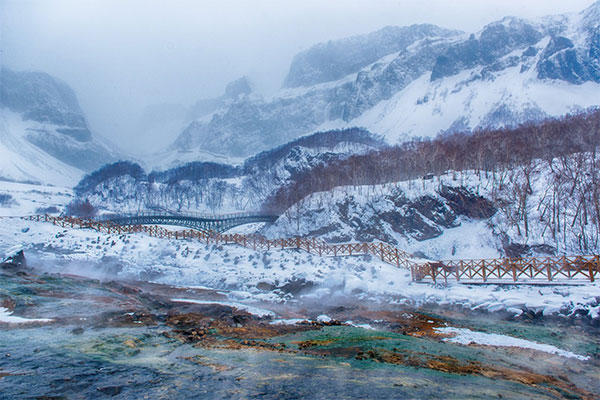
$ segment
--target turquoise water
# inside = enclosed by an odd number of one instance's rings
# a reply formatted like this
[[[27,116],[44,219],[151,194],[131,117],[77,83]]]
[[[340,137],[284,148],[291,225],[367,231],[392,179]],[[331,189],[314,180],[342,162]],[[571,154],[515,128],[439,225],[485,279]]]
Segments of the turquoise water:
[[[15,315],[27,317],[53,317],[55,321],[48,324],[0,325],[0,391],[2,399],[39,398],[88,398],[161,399],[214,398],[279,399],[310,398],[321,399],[374,398],[379,399],[430,398],[494,398],[515,399],[598,398],[600,370],[598,328],[564,320],[513,321],[496,314],[475,313],[446,309],[377,309],[377,305],[346,306],[313,310],[342,320],[348,316],[378,328],[374,330],[348,326],[307,326],[303,328],[273,328],[268,322],[223,306],[171,303],[168,298],[199,295],[188,290],[144,283],[101,282],[89,279],[52,275],[0,274],[0,301],[14,306]],[[439,324],[524,338],[593,357],[585,361],[523,349],[485,346],[465,346],[446,342],[430,328]],[[287,310],[299,312],[306,306],[298,304]],[[194,316],[191,320],[179,321],[188,315]]]

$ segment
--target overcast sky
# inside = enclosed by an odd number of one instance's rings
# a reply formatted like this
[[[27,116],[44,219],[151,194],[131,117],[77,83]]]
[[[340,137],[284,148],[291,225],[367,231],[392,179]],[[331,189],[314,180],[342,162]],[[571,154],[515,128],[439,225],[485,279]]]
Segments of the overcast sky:
[[[430,23],[475,33],[488,23],[508,15],[530,18],[551,14],[579,11],[592,4],[593,0],[301,0],[261,0],[235,1],[167,0],[163,1],[141,0],[0,0],[0,61],[13,69],[45,71],[68,82],[75,91],[94,131],[128,148],[135,141],[134,132],[141,112],[147,105],[159,103],[180,103],[187,106],[197,100],[222,94],[226,83],[243,75],[249,76],[257,90],[264,94],[272,94],[280,87],[294,54],[318,42],[374,31],[388,25],[407,25],[419,23]]]

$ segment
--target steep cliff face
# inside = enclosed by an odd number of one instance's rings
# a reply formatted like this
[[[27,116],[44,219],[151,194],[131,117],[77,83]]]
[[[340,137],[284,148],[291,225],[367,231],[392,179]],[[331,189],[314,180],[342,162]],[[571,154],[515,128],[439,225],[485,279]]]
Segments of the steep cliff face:
[[[335,81],[357,72],[369,65],[392,53],[403,51],[416,42],[425,38],[454,36],[460,33],[431,25],[414,25],[407,27],[400,27],[390,26],[369,34],[319,44],[296,55],[290,67],[289,73],[285,79],[284,86],[290,88],[304,86],[312,86],[319,83]]]
[[[74,92],[67,84],[45,73],[31,72],[17,72],[3,67],[0,71],[0,142],[3,158],[0,168],[0,176],[6,179],[36,181],[47,183],[73,183],[86,171],[92,170],[116,158],[114,152],[94,138],[87,125],[86,118],[80,107]]]
[[[280,93],[268,99],[246,92],[210,116],[190,123],[171,147],[171,151],[204,151],[231,156],[244,157],[320,129],[361,126],[386,137],[392,144],[416,136],[433,136],[443,132],[484,128],[511,127],[527,121],[535,121],[600,104],[597,94],[600,89],[600,1],[578,14],[544,18],[538,21],[527,21],[516,18],[506,18],[488,25],[476,34],[466,34],[429,25],[385,28],[371,34],[319,44],[295,56]]]
[[[0,71],[0,100],[2,106],[22,115],[24,119],[44,123],[69,127],[73,129],[80,129],[79,135],[73,135],[82,141],[89,140],[91,136],[88,131],[85,119],[74,92],[66,83],[41,72],[16,72],[4,67]]]

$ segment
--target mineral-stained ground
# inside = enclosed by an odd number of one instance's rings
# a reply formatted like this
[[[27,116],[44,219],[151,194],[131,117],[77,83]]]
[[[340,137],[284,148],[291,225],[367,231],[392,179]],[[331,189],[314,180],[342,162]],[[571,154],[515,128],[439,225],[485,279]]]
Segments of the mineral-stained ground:
[[[473,398],[592,399],[600,397],[600,328],[575,319],[541,317],[526,313],[519,317],[439,307],[418,308],[373,304],[337,304],[290,302],[284,305],[254,305],[246,310],[232,305],[224,294],[209,289],[183,288],[138,281],[100,281],[72,275],[45,274],[16,260],[0,265],[0,343],[0,393],[2,398],[76,399],[81,398],[278,398]],[[513,337],[555,346],[580,358],[518,347],[453,343],[443,327],[453,327]],[[270,312],[253,312],[267,307]]]

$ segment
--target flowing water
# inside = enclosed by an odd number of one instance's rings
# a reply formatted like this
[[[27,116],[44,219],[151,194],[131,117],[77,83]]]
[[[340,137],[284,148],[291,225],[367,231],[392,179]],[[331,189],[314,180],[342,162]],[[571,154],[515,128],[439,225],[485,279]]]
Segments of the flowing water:
[[[574,320],[538,318],[511,319],[501,315],[440,308],[404,308],[352,303],[333,306],[296,303],[292,306],[270,306],[282,318],[308,318],[300,324],[273,324],[273,317],[261,317],[218,303],[228,300],[212,290],[176,288],[144,282],[103,282],[85,278],[3,269],[0,273],[0,309],[25,318],[52,318],[50,322],[0,323],[0,398],[107,398],[156,399],[217,398],[221,399],[368,398],[387,399],[418,398],[591,399],[600,397],[600,352],[599,329]],[[452,335],[442,332],[447,326],[522,339],[556,347],[570,356],[523,348],[477,344],[466,345],[450,342]],[[172,302],[173,297],[202,300],[203,304]],[[316,321],[316,316],[325,313],[333,319]]]

